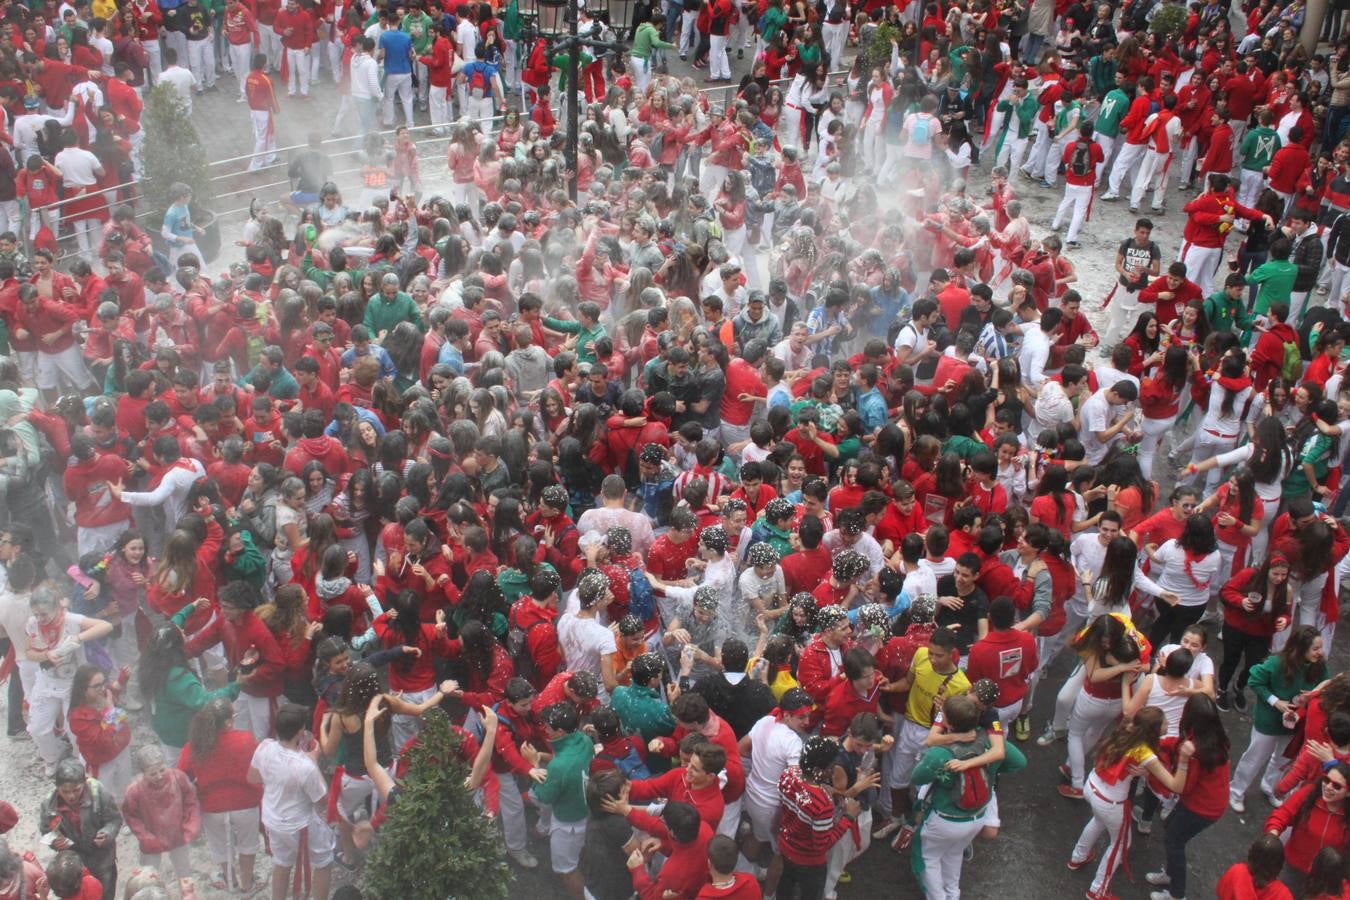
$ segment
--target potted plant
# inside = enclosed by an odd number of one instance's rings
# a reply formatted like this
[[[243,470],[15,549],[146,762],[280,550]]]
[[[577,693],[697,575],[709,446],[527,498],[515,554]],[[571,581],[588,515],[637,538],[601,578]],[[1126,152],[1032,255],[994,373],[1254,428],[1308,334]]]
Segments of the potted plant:
[[[1150,31],[1161,35],[1166,39],[1175,39],[1180,37],[1184,31],[1187,23],[1188,13],[1184,5],[1175,3],[1167,3],[1156,11],[1150,24]]]
[[[475,900],[504,900],[509,895],[512,878],[498,830],[483,814],[464,784],[470,771],[457,754],[462,738],[451,729],[447,715],[434,710],[426,716],[419,738],[407,755],[407,773],[379,831],[378,842],[367,862],[363,882],[369,896],[382,900],[409,900],[413,898],[471,897]]]
[[[176,183],[184,183],[193,190],[192,221],[205,232],[196,241],[206,263],[213,261],[219,254],[221,244],[218,224],[213,209],[215,199],[206,152],[191,116],[176,89],[166,82],[161,82],[147,93],[142,120],[145,136],[142,151],[143,174],[142,195],[151,212],[145,225],[158,249],[164,250],[160,229],[164,212],[170,205],[170,186]]]

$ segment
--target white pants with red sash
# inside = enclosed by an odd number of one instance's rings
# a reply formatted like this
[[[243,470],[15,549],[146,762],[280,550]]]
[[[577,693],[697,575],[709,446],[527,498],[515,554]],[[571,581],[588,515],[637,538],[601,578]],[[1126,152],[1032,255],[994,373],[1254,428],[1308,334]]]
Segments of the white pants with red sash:
[[[1198,246],[1189,241],[1183,241],[1177,258],[1186,264],[1187,272],[1187,279],[1196,284],[1206,296],[1211,292],[1214,278],[1223,256],[1223,247],[1204,247]]]

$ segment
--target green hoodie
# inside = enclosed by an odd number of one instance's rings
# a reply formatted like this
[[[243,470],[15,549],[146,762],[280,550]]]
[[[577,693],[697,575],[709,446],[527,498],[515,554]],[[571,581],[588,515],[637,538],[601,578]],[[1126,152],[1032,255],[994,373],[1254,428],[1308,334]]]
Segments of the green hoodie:
[[[498,585],[502,591],[508,606],[512,605],[523,596],[530,595],[530,577],[518,569],[510,568],[501,572],[498,576]],[[555,571],[552,566],[547,563],[543,563],[538,567],[551,572]]]
[[[245,546],[239,555],[225,565],[224,569],[232,578],[227,580],[243,580],[262,591],[269,570],[267,560],[254,543],[252,535],[248,530],[238,532]]]
[[[1281,712],[1271,704],[1272,698],[1289,702],[1300,693],[1310,690],[1326,677],[1326,668],[1324,663],[1309,676],[1309,666],[1301,666],[1292,680],[1286,678],[1281,668],[1281,660],[1279,654],[1272,654],[1251,669],[1248,684],[1256,698],[1253,708],[1253,730],[1267,736],[1281,736],[1293,734],[1292,730],[1283,725]]]
[[[366,308],[363,322],[372,338],[377,338],[383,333],[392,331],[395,326],[404,321],[410,321],[422,331],[426,332],[426,327],[422,320],[415,302],[409,294],[399,290],[392,301],[387,301],[381,292],[370,298]]]
[[[164,686],[154,697],[151,719],[152,727],[162,743],[171,747],[183,747],[187,742],[190,722],[195,713],[212,700],[223,697],[232,701],[239,695],[240,686],[236,681],[214,691],[207,691],[197,677],[184,667],[176,667],[171,670]]]
[[[536,784],[532,789],[537,800],[551,807],[553,816],[560,822],[573,823],[585,820],[588,816],[588,809],[585,798],[585,781],[594,753],[594,744],[586,734],[578,730],[551,742],[555,755],[547,766],[547,779],[542,783]]]

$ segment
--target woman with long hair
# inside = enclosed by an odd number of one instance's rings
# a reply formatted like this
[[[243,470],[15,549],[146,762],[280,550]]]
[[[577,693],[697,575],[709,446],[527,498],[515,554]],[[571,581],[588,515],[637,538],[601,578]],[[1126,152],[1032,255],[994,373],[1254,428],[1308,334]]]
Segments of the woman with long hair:
[[[143,698],[151,704],[151,725],[165,752],[166,759],[177,759],[188,738],[189,725],[196,712],[212,700],[222,697],[232,702],[240,693],[240,683],[233,682],[212,691],[207,690],[188,663],[182,630],[170,623],[159,627],[153,634],[140,660],[140,686]]]
[[[1248,705],[1245,691],[1251,669],[1268,656],[1273,636],[1289,627],[1291,615],[1290,562],[1283,552],[1276,550],[1258,567],[1247,567],[1234,572],[1224,585],[1220,595],[1224,605],[1223,646],[1224,653],[1217,680],[1217,701],[1221,709],[1235,708],[1245,713]],[[1234,674],[1238,675],[1234,693],[1229,694]]]
[[[76,670],[72,683],[67,722],[77,750],[89,773],[108,789],[119,806],[134,775],[130,746],[132,736],[130,718],[119,702],[126,687],[125,680],[115,681],[96,665],[84,664]]]
[[[419,621],[420,603],[417,593],[407,590],[398,590],[389,600],[389,608],[376,618],[373,627],[382,647],[387,648],[401,646],[417,648],[418,654],[408,654],[389,665],[389,680],[390,694],[399,698],[411,706],[418,706],[436,694],[436,657],[446,655],[447,640],[434,624]],[[392,725],[394,746],[401,747],[420,730],[415,716],[395,712]]]
[[[1265,833],[1280,836],[1288,829],[1289,835],[1285,848],[1285,862],[1292,872],[1284,876],[1298,887],[1313,869],[1313,861],[1324,848],[1343,850],[1350,842],[1350,824],[1348,820],[1347,799],[1350,795],[1350,765],[1343,761],[1335,761],[1320,781],[1308,784],[1295,792],[1270,814],[1264,825]]]
[[[1137,525],[1152,514],[1159,495],[1158,486],[1143,471],[1140,459],[1133,454],[1120,454],[1103,466],[1096,483],[1107,488],[1108,507],[1121,516],[1120,532],[1126,534],[1135,529]]]
[[[474,717],[480,708],[493,706],[504,699],[507,684],[515,674],[511,657],[503,645],[495,639],[492,631],[480,618],[464,621],[458,637],[449,641],[450,657],[458,660],[462,674],[462,689],[456,696],[471,710]]]
[[[1030,521],[1034,524],[1039,523],[1059,532],[1067,539],[1072,539],[1073,519],[1077,507],[1075,498],[1068,486],[1068,471],[1063,465],[1055,464],[1049,466],[1042,475],[1036,489],[1036,495],[1029,508]]]
[[[1189,376],[1195,361],[1182,346],[1174,345],[1166,349],[1160,366],[1150,374],[1140,379],[1139,399],[1142,415],[1142,437],[1139,444],[1138,461],[1145,478],[1150,478],[1154,459],[1162,438],[1174,425],[1179,414],[1182,400],[1189,383]]]
[[[218,697],[205,704],[192,718],[187,735],[187,742],[175,763],[195,784],[202,813],[202,823],[215,872],[210,885],[215,891],[226,891],[238,886],[247,895],[260,889],[266,878],[255,878],[254,865],[259,848],[261,787],[250,783],[246,778],[258,743],[250,731],[233,728],[234,710],[228,699]]]
[[[1308,693],[1325,678],[1327,673],[1322,638],[1316,629],[1306,624],[1293,627],[1283,648],[1251,669],[1249,683],[1255,695],[1263,700],[1253,707],[1253,722],[1249,746],[1243,754],[1234,774],[1229,796],[1229,805],[1236,813],[1245,813],[1245,792],[1262,767],[1261,789],[1273,806],[1278,804],[1273,792],[1276,784],[1289,764],[1283,753],[1294,733],[1298,709],[1306,704]]]
[[[304,546],[308,538],[308,516],[306,512],[306,483],[296,476],[289,476],[280,484],[278,501],[276,505],[276,529],[274,547],[272,554],[272,585],[280,585],[291,581],[294,574],[292,562],[295,552]]]
[[[1221,562],[1216,584],[1227,581],[1233,570],[1247,566],[1247,551],[1252,538],[1261,528],[1265,509],[1258,499],[1255,489],[1255,477],[1249,468],[1243,467],[1236,470],[1215,494],[1206,497],[1197,509],[1197,513],[1213,512],[1212,524],[1216,535]]]
[[[335,525],[338,545],[356,556],[355,580],[363,584],[370,584],[372,579],[370,527],[373,523],[372,515],[374,511],[374,479],[369,469],[362,467],[351,474],[329,508]]]
[[[1190,465],[1194,466],[1233,449],[1243,429],[1244,424],[1254,418],[1249,409],[1253,388],[1247,373],[1245,353],[1234,351],[1223,357],[1211,386],[1206,411],[1198,426]],[[1207,496],[1213,493],[1220,483],[1223,466],[1210,469],[1204,480],[1203,493]],[[1190,482],[1199,483],[1198,473]]]
[[[1212,592],[1216,591],[1220,583],[1218,578],[1221,562],[1213,526],[1206,516],[1193,514],[1184,521],[1180,537],[1168,540],[1151,552],[1146,549],[1153,564],[1161,567],[1154,585],[1142,580],[1138,585],[1141,590],[1158,596],[1164,601],[1157,605],[1157,618],[1149,630],[1150,641],[1156,646],[1179,641],[1184,630],[1202,617]],[[1176,601],[1155,592],[1155,587],[1175,595]]]
[[[283,670],[283,693],[291,702],[306,706],[314,704],[314,697],[310,679],[311,639],[321,628],[320,622],[311,622],[307,617],[307,594],[298,584],[281,585],[276,591],[272,602],[258,607],[255,614],[272,633],[280,651]],[[341,553],[339,548],[333,547],[334,552]]]
[[[1165,355],[1161,345],[1158,316],[1150,311],[1145,311],[1140,313],[1134,326],[1124,340],[1124,344],[1131,349],[1131,358],[1127,368],[1127,373],[1141,379],[1145,373],[1163,361]]]
[[[223,539],[223,531],[213,517],[205,520],[206,540],[201,542],[191,533],[180,528],[171,533],[164,545],[160,560],[146,589],[148,607],[153,612],[167,618],[200,597],[214,598],[216,594],[216,583],[212,574]],[[186,626],[190,632],[206,625],[210,617],[208,612],[198,611],[189,618]]]
[[[1328,602],[1335,603],[1335,592],[1338,586],[1332,579],[1332,573],[1337,563],[1345,554],[1350,543],[1338,522],[1325,514],[1317,515],[1306,497],[1300,497],[1290,507],[1291,526],[1295,521],[1301,523],[1278,538],[1273,549],[1284,553],[1291,562],[1290,585],[1293,622],[1311,625],[1321,630],[1328,645],[1335,630],[1335,621],[1328,621],[1324,610]]]
[[[1143,640],[1124,617],[1110,614],[1098,617],[1075,640],[1072,646],[1083,662],[1083,691],[1076,696],[1068,724],[1068,766],[1071,784],[1060,786],[1060,793],[1073,798],[1082,798],[1086,775],[1086,758],[1089,751],[1120,713],[1125,699],[1129,697],[1129,686],[1138,674],[1148,669]]]
[[[245,490],[236,509],[238,515],[254,536],[256,545],[266,554],[270,553],[275,541],[277,529],[276,519],[278,503],[280,499],[280,485],[285,475],[285,471],[269,463],[262,462],[255,465],[250,473]]]
[[[137,675],[140,650],[135,624],[137,612],[145,605],[148,585],[153,577],[157,562],[147,554],[146,542],[142,533],[134,529],[127,529],[117,540],[110,553],[105,582],[108,602],[120,611],[122,623],[108,644],[114,664],[119,668],[126,667],[131,669],[131,680],[119,699],[123,707],[130,712],[142,709],[137,682]]]
[[[1253,432],[1252,440],[1235,449],[1207,459],[1195,467],[1194,472],[1203,472],[1213,468],[1230,466],[1244,463],[1253,476],[1253,488],[1262,508],[1260,515],[1261,526],[1251,537],[1248,559],[1261,560],[1269,543],[1270,530],[1276,518],[1282,498],[1283,481],[1293,467],[1293,455],[1290,451],[1284,427],[1276,416],[1267,416],[1257,423]]]
[[[1151,886],[1166,887],[1169,898],[1184,898],[1186,885],[1186,845],[1220,818],[1225,810],[1230,778],[1230,746],[1218,708],[1207,694],[1192,694],[1182,707],[1178,729],[1178,754],[1187,744],[1192,748],[1190,763],[1178,795],[1178,802],[1166,819],[1164,834],[1165,865],[1161,871],[1147,873],[1145,879]]]
[[[1068,865],[1070,870],[1080,870],[1093,860],[1095,846],[1104,833],[1107,837],[1109,848],[1102,854],[1087,897],[1099,900],[1110,897],[1109,886],[1116,869],[1124,862],[1130,840],[1130,831],[1126,813],[1134,780],[1145,773],[1172,792],[1181,792],[1189,777],[1190,761],[1196,747],[1189,741],[1180,745],[1175,773],[1169,770],[1158,757],[1165,721],[1162,711],[1152,707],[1144,707],[1132,719],[1122,720],[1096,749],[1093,769],[1086,782],[1088,790],[1077,792],[1071,796],[1086,796],[1093,816],[1083,829],[1072,852]]]
[[[356,865],[356,845],[352,834],[355,822],[368,821],[376,811],[374,785],[366,768],[363,748],[365,715],[375,697],[383,697],[384,706],[375,724],[376,757],[381,765],[387,768],[392,765],[394,754],[404,745],[394,744],[396,717],[415,718],[447,697],[457,694],[457,684],[446,680],[415,703],[395,692],[382,694],[380,678],[372,665],[362,662],[350,666],[335,704],[324,713],[318,736],[320,747],[325,755],[342,760],[336,775],[339,785],[334,805],[338,818],[339,832],[342,843],[342,864],[350,869]]]
[[[336,493],[336,481],[320,460],[310,460],[302,466],[301,476],[305,489],[305,497],[304,508],[307,515],[313,517],[321,513],[332,501]]]

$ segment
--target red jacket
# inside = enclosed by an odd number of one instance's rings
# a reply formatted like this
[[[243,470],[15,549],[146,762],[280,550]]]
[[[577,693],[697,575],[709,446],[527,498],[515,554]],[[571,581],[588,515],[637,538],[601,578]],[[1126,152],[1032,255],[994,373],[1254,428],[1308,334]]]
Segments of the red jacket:
[[[1307,798],[1315,792],[1320,793],[1320,784],[1314,783],[1300,788],[1271,813],[1264,826],[1264,831],[1279,833],[1292,826],[1292,831],[1285,848],[1285,863],[1300,872],[1308,874],[1314,857],[1324,847],[1342,848],[1350,837],[1345,814],[1333,815],[1326,807],[1320,796],[1316,796],[1306,816],[1296,822]]]
[[[330,436],[322,435],[316,438],[302,438],[286,453],[284,465],[285,469],[292,474],[300,476],[305,465],[312,460],[320,461],[331,477],[346,473],[348,465],[348,455],[341,442]]]
[[[829,650],[820,635],[815,635],[803,650],[799,659],[797,676],[799,684],[812,698],[818,706],[824,704],[831,688],[836,672]]]
[[[1177,318],[1177,311],[1191,301],[1203,299],[1203,294],[1199,287],[1188,279],[1183,279],[1182,283],[1174,290],[1169,286],[1167,275],[1162,275],[1138,293],[1138,303],[1155,304],[1155,312],[1161,322],[1170,322]],[[1159,295],[1164,292],[1173,293],[1173,297],[1167,300],[1161,299]]]
[[[1271,379],[1279,375],[1283,367],[1284,355],[1284,344],[1289,343],[1298,344],[1298,335],[1291,326],[1285,323],[1271,324],[1259,337],[1250,357],[1253,386],[1256,391],[1264,391]]]
[[[799,767],[793,766],[785,770],[779,779],[778,788],[782,803],[782,816],[778,831],[779,849],[784,859],[802,866],[823,865],[830,848],[850,830],[856,830],[856,823],[844,816],[836,816],[833,800],[823,787],[809,783],[803,778]]]
[[[127,789],[122,808],[125,821],[137,838],[142,853],[161,853],[181,847],[195,840],[201,829],[201,814],[198,795],[186,773],[176,768],[168,768],[166,772],[167,780],[161,788],[153,788],[144,776],[136,778]]]
[[[275,16],[273,28],[280,37],[284,48],[296,50],[306,50],[317,41],[317,34],[313,18],[311,14],[302,9],[297,9],[294,13],[283,7]]]
[[[695,791],[689,786],[686,767],[678,766],[659,776],[631,782],[630,802],[643,803],[660,799],[690,804],[697,809],[703,822],[709,827],[715,829],[722,819],[725,804],[720,787],[715,780],[705,788]]]
[[[130,507],[112,494],[109,484],[122,481],[128,476],[125,462],[113,454],[96,454],[93,459],[69,464],[62,475],[62,483],[66,496],[74,502],[76,507],[75,516],[77,526],[88,528],[100,527],[130,521],[132,517]]]
[[[419,56],[419,62],[427,68],[429,81],[432,86],[441,87],[450,87],[453,83],[453,76],[451,70],[454,57],[454,47],[449,38],[444,35],[439,35],[433,45],[431,56]]]
[[[1000,690],[998,704],[1002,708],[1019,701],[1026,695],[1028,680],[1039,664],[1036,639],[1030,632],[1009,629],[988,631],[986,637],[973,643],[967,658],[966,674],[972,683],[981,678],[988,678],[996,682]]]
[[[830,684],[823,706],[824,717],[821,728],[821,734],[828,737],[842,738],[856,714],[866,712],[876,714],[879,710],[880,695],[879,684],[874,686],[871,692],[866,696],[860,696],[850,680],[841,672]]]
[[[191,635],[185,647],[189,656],[195,656],[218,643],[222,643],[229,668],[235,668],[248,650],[255,649],[260,655],[254,673],[240,690],[254,697],[274,698],[282,694],[284,661],[276,638],[267,626],[250,609],[236,622],[229,622],[218,612],[206,627]]]
[[[1239,204],[1231,188],[1222,193],[1207,190],[1185,205],[1186,223],[1183,233],[1184,241],[1183,248],[1191,245],[1210,248],[1222,248],[1230,229],[1220,230],[1220,218],[1226,214],[1251,221],[1259,220],[1263,214],[1256,210]]]
[[[1223,875],[1216,886],[1216,895],[1219,900],[1292,900],[1292,895],[1288,887],[1277,879],[1257,888],[1245,862],[1239,862],[1231,866]]]
[[[1296,190],[1299,180],[1309,172],[1311,167],[1311,158],[1306,148],[1300,143],[1292,143],[1278,149],[1273,157],[1267,173],[1271,188],[1281,193],[1290,194]]]
[[[645,867],[630,869],[634,888],[642,900],[693,900],[710,879],[707,857],[707,847],[715,833],[705,822],[701,822],[698,837],[686,844],[674,843],[664,821],[640,809],[632,809],[626,817],[633,826],[661,840],[661,851],[667,858],[654,882]]]
[[[710,882],[701,889],[697,895],[698,900],[745,900],[762,900],[762,890],[758,882],[752,874],[741,872],[736,872],[732,883],[725,887],[717,887]]]
[[[542,689],[562,667],[562,659],[557,638],[556,623],[558,615],[556,609],[539,605],[529,596],[518,599],[513,605],[508,615],[509,627],[524,630],[526,637],[526,648],[536,672],[529,680],[538,689]]]
[[[130,723],[125,713],[115,707],[111,707],[107,710],[100,710],[85,704],[71,707],[68,717],[70,728],[76,739],[77,747],[89,770],[91,776],[98,778],[99,767],[113,760],[129,746],[131,738]],[[114,711],[120,713],[119,717],[110,721],[109,716]]]

